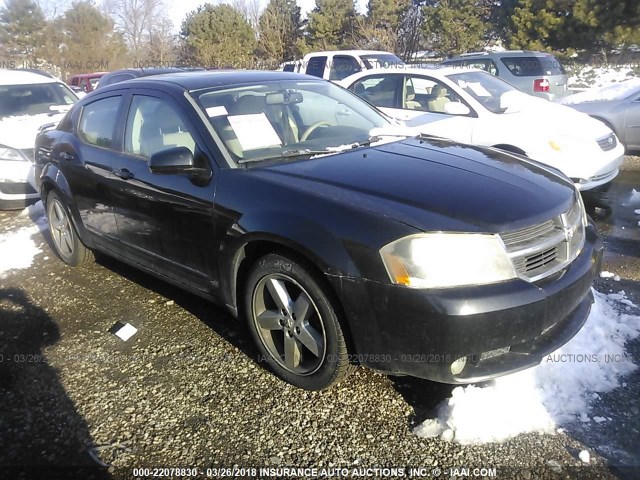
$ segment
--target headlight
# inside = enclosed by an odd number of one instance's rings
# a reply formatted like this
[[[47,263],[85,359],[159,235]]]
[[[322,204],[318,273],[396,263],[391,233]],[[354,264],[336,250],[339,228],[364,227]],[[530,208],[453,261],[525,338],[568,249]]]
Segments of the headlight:
[[[380,253],[392,283],[417,288],[439,288],[493,283],[516,278],[516,273],[499,236],[487,234],[447,233],[428,233],[413,235],[397,240],[383,247]]]
[[[28,161],[28,159],[18,150],[2,145],[0,145],[0,160],[19,161]]]

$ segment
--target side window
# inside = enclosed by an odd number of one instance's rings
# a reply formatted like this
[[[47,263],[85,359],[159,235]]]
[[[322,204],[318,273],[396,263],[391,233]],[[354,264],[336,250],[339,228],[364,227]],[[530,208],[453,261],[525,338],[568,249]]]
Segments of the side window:
[[[327,60],[327,56],[320,56],[316,57],[311,57],[306,68],[306,74],[315,76],[321,78],[323,78],[325,68]]]
[[[112,148],[115,127],[121,99],[120,95],[95,101],[83,107],[77,131],[79,137],[87,143],[106,148]]]
[[[195,155],[195,141],[188,129],[181,113],[166,101],[158,98],[140,95],[134,95],[129,110],[125,132],[125,139],[124,146],[125,152],[147,158],[157,152],[179,146],[186,147]]]
[[[405,82],[403,100],[403,108],[417,110],[434,113],[446,113],[445,109],[447,104],[451,102],[462,102],[461,98],[448,86],[434,79],[427,77],[407,76]]]
[[[350,56],[335,55],[330,66],[330,80],[341,80],[361,70],[356,59]]]
[[[392,74],[388,75],[378,75],[366,77],[355,83],[351,88],[357,95],[374,105],[380,107],[397,108],[396,98],[400,83],[402,79],[402,75],[397,75]]]

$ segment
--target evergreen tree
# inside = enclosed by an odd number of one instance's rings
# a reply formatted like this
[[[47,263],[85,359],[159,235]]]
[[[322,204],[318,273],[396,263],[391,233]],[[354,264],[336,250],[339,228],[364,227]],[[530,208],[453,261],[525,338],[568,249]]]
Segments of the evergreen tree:
[[[316,50],[332,50],[351,47],[355,31],[355,24],[356,12],[354,0],[316,0],[316,7],[309,15],[308,31],[309,35],[309,41],[312,48]]]
[[[259,52],[262,57],[279,63],[290,60],[300,57],[299,44],[301,37],[301,26],[300,9],[294,0],[270,0],[259,19]]]
[[[231,6],[226,4],[215,5],[206,4],[189,14],[182,24],[181,35],[188,58],[183,59],[199,65],[217,67],[246,67],[251,65],[254,59],[254,53],[256,46],[254,31],[242,14]]]
[[[0,9],[0,42],[6,55],[11,58],[36,62],[39,54],[45,45],[45,38],[46,22],[43,12],[36,2],[32,0],[7,0],[4,7]]]
[[[454,55],[480,49],[484,46],[484,40],[488,29],[486,20],[489,10],[485,3],[477,0],[439,0],[428,3],[423,9],[424,21],[423,28],[426,41],[431,50],[443,55]]]

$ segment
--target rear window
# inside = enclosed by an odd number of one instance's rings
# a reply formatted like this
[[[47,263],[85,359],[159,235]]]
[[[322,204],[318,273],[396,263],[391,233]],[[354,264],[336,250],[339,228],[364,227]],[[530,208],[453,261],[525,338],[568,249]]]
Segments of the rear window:
[[[532,56],[512,57],[502,57],[501,60],[512,74],[519,77],[532,76],[557,75],[565,74],[564,68],[552,55],[539,57]]]

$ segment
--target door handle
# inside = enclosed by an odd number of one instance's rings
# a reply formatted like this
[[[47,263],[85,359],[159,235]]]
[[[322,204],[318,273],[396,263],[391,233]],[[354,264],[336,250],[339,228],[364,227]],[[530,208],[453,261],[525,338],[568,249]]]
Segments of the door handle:
[[[75,159],[75,155],[71,153],[65,152],[60,152],[59,156],[63,159],[69,161],[70,161]]]
[[[113,173],[118,177],[124,180],[130,180],[130,179],[134,178],[134,174],[127,169],[125,168],[121,168],[123,169],[114,170]]]

